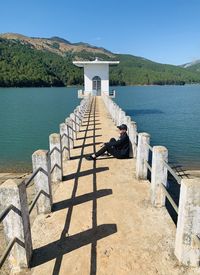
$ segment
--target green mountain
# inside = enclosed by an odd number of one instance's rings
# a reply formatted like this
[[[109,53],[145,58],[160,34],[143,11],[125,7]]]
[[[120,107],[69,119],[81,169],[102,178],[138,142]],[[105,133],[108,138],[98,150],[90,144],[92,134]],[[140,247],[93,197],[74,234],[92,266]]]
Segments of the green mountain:
[[[172,84],[200,83],[200,75],[199,71],[191,70],[187,68],[177,66],[161,64],[139,57],[131,55],[119,54],[115,54],[105,49],[87,44],[82,42],[76,43],[72,43],[64,39],[58,37],[46,38],[32,38],[17,34],[12,34],[9,33],[0,35],[0,87],[49,86],[83,85],[83,73],[82,69],[77,67],[72,64],[72,60],[92,60],[96,57],[102,60],[119,60],[121,64],[110,68],[110,79],[111,85],[140,85],[159,84],[157,85]]]
[[[139,84],[144,85],[175,85],[173,84],[183,85],[186,83],[190,84],[193,83],[200,83],[200,73],[188,70],[184,68],[177,66],[157,63],[143,58],[130,55],[117,55],[117,59],[120,59],[120,64],[115,68],[111,69],[111,80],[120,80],[124,81],[126,85],[135,85]]]
[[[200,60],[195,60],[195,61],[181,65],[181,67],[185,68],[190,71],[194,72],[198,72],[199,74],[200,70]]]

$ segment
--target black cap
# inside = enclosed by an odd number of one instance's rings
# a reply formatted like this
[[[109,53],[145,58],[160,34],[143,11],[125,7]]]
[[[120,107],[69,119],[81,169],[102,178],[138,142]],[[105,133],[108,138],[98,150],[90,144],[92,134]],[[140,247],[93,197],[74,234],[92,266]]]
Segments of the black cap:
[[[116,127],[121,130],[126,130],[127,132],[127,125],[123,124],[122,123],[121,125]]]

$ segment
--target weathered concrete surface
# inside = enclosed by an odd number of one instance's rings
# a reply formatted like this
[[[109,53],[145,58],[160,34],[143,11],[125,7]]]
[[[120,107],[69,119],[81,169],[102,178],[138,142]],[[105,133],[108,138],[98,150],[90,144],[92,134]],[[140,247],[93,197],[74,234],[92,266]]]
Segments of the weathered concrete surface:
[[[63,160],[68,159],[69,157],[69,153],[68,148],[67,150],[69,144],[68,135],[68,128],[66,124],[67,123],[61,123],[60,126],[61,144],[62,142],[62,154]]]
[[[199,179],[183,179],[181,183],[181,187],[179,209],[179,213],[177,226],[175,248],[175,254],[180,261],[187,265],[195,266],[199,266],[199,262],[200,252],[199,246],[195,244],[194,236],[198,235],[199,237],[200,231],[200,200],[199,183]]]
[[[62,181],[62,156],[61,139],[60,134],[54,133],[49,136],[49,148],[51,152],[50,158],[51,160],[51,181],[53,182],[57,182]]]
[[[48,152],[45,150],[37,150],[32,154],[32,158],[33,172],[35,172],[38,168],[42,168],[43,170],[37,173],[37,174],[34,179],[35,194],[36,193],[37,194],[40,192],[44,192],[39,197],[36,203],[37,209],[38,214],[51,212],[52,202],[52,188],[50,178],[48,172],[49,168],[50,169],[49,165]]]
[[[152,161],[152,165],[151,184],[151,201],[153,205],[158,207],[165,206],[165,199],[166,197],[163,191],[162,191],[160,183],[161,183],[167,187],[167,183],[168,171],[164,164],[163,160],[167,162],[168,162],[168,151],[166,147],[162,146],[155,146],[154,145],[152,155],[153,153]]]
[[[11,266],[13,274],[20,271],[22,269],[27,267],[31,257],[32,253],[32,244],[30,230],[30,225],[28,209],[25,183],[20,180],[9,179],[3,183],[0,187],[0,214],[7,207],[12,204],[12,210],[10,210],[3,220],[4,232],[8,243],[16,237],[23,243],[25,247],[23,247],[17,243],[15,243],[12,249],[9,254],[9,262]]]
[[[23,179],[29,176],[29,174],[27,173],[0,173],[0,185],[8,179]]]
[[[97,149],[100,142],[106,141],[113,136],[117,136],[117,132],[102,102],[101,98],[97,98],[95,118],[91,115],[89,125],[82,127],[72,153],[72,159],[64,164],[65,181],[60,184],[54,195],[54,213],[46,215],[40,215],[36,220],[32,229],[33,243],[35,250],[33,262],[32,274],[54,274],[86,275],[90,274],[107,275],[133,275],[148,274],[153,275],[158,274],[167,275],[198,274],[196,269],[189,269],[179,266],[174,254],[175,232],[175,227],[165,208],[153,208],[150,202],[150,184],[146,181],[136,181],[135,176],[135,160],[131,159],[125,160],[119,160],[111,158],[103,157],[95,162],[85,160],[82,155],[94,152],[94,141]],[[86,118],[84,124],[87,125]]]
[[[139,179],[147,179],[147,174],[148,170],[146,165],[144,161],[148,161],[149,149],[146,145],[150,143],[150,135],[147,133],[139,133],[138,135],[138,139],[136,163],[136,178]]]

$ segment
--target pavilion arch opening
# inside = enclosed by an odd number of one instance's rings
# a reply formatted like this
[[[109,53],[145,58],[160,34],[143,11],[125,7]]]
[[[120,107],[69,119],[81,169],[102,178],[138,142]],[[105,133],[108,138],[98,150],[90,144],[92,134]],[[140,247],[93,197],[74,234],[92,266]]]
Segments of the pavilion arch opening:
[[[97,92],[96,93],[96,95],[101,95],[101,78],[98,76],[94,76],[92,79],[92,87],[93,91]]]

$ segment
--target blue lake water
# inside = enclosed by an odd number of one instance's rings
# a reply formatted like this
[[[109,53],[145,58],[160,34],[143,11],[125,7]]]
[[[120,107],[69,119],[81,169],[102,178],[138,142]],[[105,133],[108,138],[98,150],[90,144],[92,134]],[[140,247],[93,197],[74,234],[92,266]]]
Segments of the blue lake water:
[[[199,140],[200,136],[200,85],[174,86],[122,87],[115,87],[116,91],[116,101],[137,123],[139,131],[144,131],[151,134],[151,145],[165,145],[169,150],[169,158],[171,162],[175,162],[188,168],[193,168],[200,169],[200,144]],[[31,156],[34,151],[38,149],[48,149],[48,138],[51,133],[59,131],[59,125],[73,110],[79,103],[77,96],[77,88],[5,88],[0,88],[0,171],[26,171],[31,169]]]
[[[169,159],[171,163],[182,165],[186,168],[200,169],[200,85],[186,85],[184,86],[167,86],[123,87],[117,87],[117,94],[116,101],[126,112],[129,115],[137,122],[139,132],[148,132],[151,136],[151,145],[163,145],[167,147],[169,151]]]
[[[64,120],[73,110],[79,103],[77,96],[77,88],[0,88],[0,171],[26,171],[27,169],[31,170],[31,156],[34,151],[38,149],[48,149],[49,135],[54,132],[59,132],[59,124],[65,121]]]

